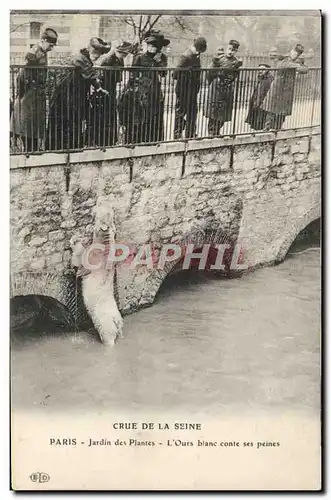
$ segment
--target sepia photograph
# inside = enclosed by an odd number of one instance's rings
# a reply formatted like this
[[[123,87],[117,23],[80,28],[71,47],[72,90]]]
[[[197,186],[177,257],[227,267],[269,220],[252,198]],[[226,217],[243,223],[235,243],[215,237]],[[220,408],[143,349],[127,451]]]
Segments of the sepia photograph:
[[[11,441],[11,488],[17,491],[39,490],[270,490],[318,491],[321,487],[321,223],[322,13],[318,10],[135,11],[11,10],[10,17],[9,145],[10,153],[10,313]]]

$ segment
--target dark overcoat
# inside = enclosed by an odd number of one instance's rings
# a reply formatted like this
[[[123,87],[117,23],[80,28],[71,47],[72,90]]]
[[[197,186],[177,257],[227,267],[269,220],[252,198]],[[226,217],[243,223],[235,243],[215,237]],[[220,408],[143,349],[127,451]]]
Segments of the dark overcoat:
[[[37,43],[26,55],[25,58],[26,63],[25,67],[20,70],[16,83],[17,89],[16,99],[11,117],[10,130],[12,134],[29,138],[44,139],[46,124],[46,94],[47,72],[47,57],[45,53]]]
[[[124,64],[123,59],[119,59],[115,54],[111,54],[101,62],[102,69],[99,73],[102,88],[108,91],[108,95],[101,93],[95,93],[91,96],[90,101],[91,106],[89,112],[88,122],[90,127],[89,136],[91,145],[110,146],[116,144],[118,138],[117,123],[117,84],[122,80]]]
[[[60,77],[58,81],[50,103],[49,120],[46,141],[46,149],[71,149],[82,148],[84,144],[83,127],[83,122],[87,119],[90,102],[89,95],[91,85],[96,89],[100,88],[100,81],[98,77],[97,72],[89,56],[87,49],[81,49],[77,56],[73,58],[73,68],[66,68]]]
[[[301,73],[305,73],[309,70],[300,62],[299,63],[291,60],[288,56],[277,62],[277,71],[274,72],[274,79],[271,85],[270,89],[263,102],[261,108],[270,113],[287,116],[287,115],[291,115],[294,100],[295,84],[297,72]]]
[[[152,54],[147,52],[134,57],[132,67],[137,69],[131,72],[129,81],[120,98],[119,109],[121,124],[127,128],[135,128],[136,132],[132,140],[135,142],[158,142],[163,140],[163,132],[164,98],[161,87],[161,77],[165,76],[165,71],[150,70],[153,68],[162,68],[167,66],[167,58],[164,53]]]
[[[258,77],[258,80],[250,99],[248,113],[246,121],[254,130],[261,130],[264,128],[267,115],[267,112],[260,108],[269,90],[271,85],[274,78],[270,70],[262,75]]]
[[[235,81],[239,74],[240,61],[234,57],[228,58],[224,55],[213,58],[211,66],[212,70],[208,72],[207,78],[209,86],[204,106],[204,115],[208,118],[222,122],[231,121],[234,102]]]
[[[177,66],[173,73],[173,77],[176,81],[175,91],[178,98],[182,101],[188,99],[190,94],[195,100],[198,93],[199,93],[201,82],[201,67],[200,54],[194,54],[191,49],[187,49],[181,56]]]

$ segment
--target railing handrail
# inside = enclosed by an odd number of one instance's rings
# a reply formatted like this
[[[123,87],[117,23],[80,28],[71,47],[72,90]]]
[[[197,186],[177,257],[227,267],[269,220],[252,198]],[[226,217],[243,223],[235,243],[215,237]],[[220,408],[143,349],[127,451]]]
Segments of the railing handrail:
[[[234,68],[213,67],[203,68],[205,67],[195,68],[189,68],[167,67],[149,67],[127,66],[122,67],[110,66],[99,66],[95,65],[94,67],[99,70],[107,70],[105,69],[116,71],[174,71],[174,70],[182,72],[201,71],[201,70],[208,71],[212,71],[219,70],[232,72]],[[17,69],[21,68],[36,69],[46,70],[47,69],[77,69],[77,67],[73,65],[48,65],[44,66],[20,64],[11,64],[9,69]],[[241,67],[236,71],[261,71],[261,67]],[[295,69],[295,67],[291,68],[288,68],[271,67],[267,69],[270,71],[284,71],[284,69]],[[305,69],[310,70],[320,70],[323,69],[319,66],[311,66],[313,67],[304,66]]]

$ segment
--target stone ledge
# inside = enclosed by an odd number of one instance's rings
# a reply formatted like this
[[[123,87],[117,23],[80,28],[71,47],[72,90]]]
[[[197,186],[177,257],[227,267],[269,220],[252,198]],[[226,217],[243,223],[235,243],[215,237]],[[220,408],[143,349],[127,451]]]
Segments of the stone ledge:
[[[321,126],[297,129],[289,130],[281,130],[276,134],[272,132],[261,133],[254,135],[251,134],[216,138],[205,138],[170,142],[166,142],[154,145],[145,145],[130,147],[120,146],[111,148],[104,150],[87,150],[69,153],[69,163],[68,160],[68,153],[64,152],[58,153],[48,153],[33,155],[12,155],[10,158],[10,169],[38,167],[43,166],[57,166],[70,165],[80,163],[89,163],[97,161],[101,161],[131,158],[169,154],[209,149],[217,149],[219,148],[276,141],[300,137],[316,136],[321,134]]]

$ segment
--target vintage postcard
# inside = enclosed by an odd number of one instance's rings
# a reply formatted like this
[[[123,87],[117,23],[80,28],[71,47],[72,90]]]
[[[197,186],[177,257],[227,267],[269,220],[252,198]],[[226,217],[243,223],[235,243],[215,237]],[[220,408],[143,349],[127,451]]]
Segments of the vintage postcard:
[[[321,72],[321,11],[81,11],[19,10],[10,14],[10,208],[11,488],[16,491],[85,490],[318,491],[322,488],[321,465]]]

